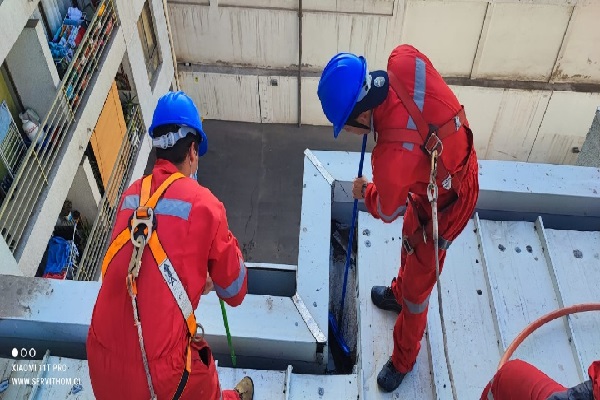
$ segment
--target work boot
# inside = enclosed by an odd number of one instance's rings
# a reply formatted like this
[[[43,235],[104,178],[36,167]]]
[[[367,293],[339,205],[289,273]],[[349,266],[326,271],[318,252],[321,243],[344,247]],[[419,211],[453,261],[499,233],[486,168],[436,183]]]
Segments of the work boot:
[[[401,383],[406,375],[406,374],[398,372],[395,368],[392,362],[391,357],[379,373],[377,377],[377,381],[378,385],[383,391],[387,392],[391,392],[398,388]]]
[[[392,291],[391,287],[387,286],[373,286],[371,290],[371,298],[374,305],[381,309],[386,310],[393,311],[397,313],[401,313],[402,307],[397,301]]]
[[[238,394],[241,400],[253,400],[254,389],[254,385],[252,379],[246,375],[235,387],[234,389]]]

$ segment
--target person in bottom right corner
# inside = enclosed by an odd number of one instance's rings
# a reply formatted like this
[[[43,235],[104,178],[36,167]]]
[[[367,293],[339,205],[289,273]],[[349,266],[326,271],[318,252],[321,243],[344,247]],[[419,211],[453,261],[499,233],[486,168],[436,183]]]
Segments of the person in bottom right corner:
[[[564,387],[530,364],[521,360],[515,359],[508,362],[501,367],[485,388],[481,396],[481,400],[600,400],[600,360],[592,363],[588,370],[590,379],[580,384],[570,388]]]

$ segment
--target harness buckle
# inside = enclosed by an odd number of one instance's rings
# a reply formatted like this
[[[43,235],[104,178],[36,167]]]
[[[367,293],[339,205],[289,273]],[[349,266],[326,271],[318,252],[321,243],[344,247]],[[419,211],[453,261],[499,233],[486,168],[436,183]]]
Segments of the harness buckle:
[[[145,246],[152,234],[156,224],[155,214],[152,208],[140,206],[134,212],[130,220],[131,241],[135,247],[140,248]]]
[[[406,235],[402,237],[402,245],[407,253],[407,255],[410,255],[414,253],[414,249],[410,243],[407,236]]]
[[[197,343],[203,340],[204,338],[205,332],[203,326],[199,323],[198,322],[196,323],[197,327],[195,334],[191,339],[193,341]],[[201,331],[200,335],[198,332],[198,331],[198,327]]]
[[[437,135],[438,127],[429,123],[429,132],[422,146],[423,151],[428,155],[431,156],[434,151],[438,150],[438,156],[442,155],[443,149],[443,144],[441,140]]]

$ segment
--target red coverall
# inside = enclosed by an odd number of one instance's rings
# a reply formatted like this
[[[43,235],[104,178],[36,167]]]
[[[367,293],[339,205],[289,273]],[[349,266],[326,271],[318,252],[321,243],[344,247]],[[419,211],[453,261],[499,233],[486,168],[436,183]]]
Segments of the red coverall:
[[[217,294],[231,306],[239,306],[247,292],[247,274],[237,240],[229,230],[224,206],[210,191],[188,177],[174,182],[166,191],[154,210],[157,217],[157,230],[158,236],[182,283],[195,311],[205,286],[208,271],[213,281]],[[126,277],[133,247],[130,240],[116,255],[107,269],[94,309],[87,342],[87,352],[91,382],[97,399],[149,399],[150,395],[133,315],[133,309],[126,285]],[[188,330],[182,314],[172,294],[160,273],[148,247],[143,252],[142,265],[137,281],[138,293],[137,299],[144,341],[154,388],[159,399],[172,399],[181,379],[185,364]],[[205,341],[193,344],[191,371],[181,399],[221,399],[221,392],[212,352]],[[139,180],[126,190],[121,200],[111,240],[126,227],[134,209],[138,206],[141,184]],[[153,170],[152,193],[168,177],[178,169],[166,160],[158,160]],[[223,399],[240,399],[235,390],[223,391]]]
[[[373,182],[368,185],[365,192],[365,206],[371,214],[387,223],[394,221],[405,210],[402,235],[411,235],[421,228],[417,211],[411,202],[405,209],[409,192],[423,215],[431,219],[431,209],[426,192],[431,168],[430,157],[415,144],[390,140],[389,130],[397,128],[415,129],[412,119],[390,84],[388,96],[384,102],[374,110],[373,118],[374,128],[378,134],[377,143],[372,153]],[[408,255],[403,247],[398,277],[393,280],[391,286],[397,300],[403,307],[394,327],[394,347],[392,358],[395,369],[404,374],[411,370],[416,360],[425,328],[429,296],[436,282],[435,255],[432,240],[416,245],[413,254]],[[389,56],[388,68],[404,86],[422,112],[424,118],[429,124],[442,125],[455,116],[462,106],[426,56],[410,45],[400,45]],[[443,141],[443,161],[450,174],[466,168],[456,201],[456,194],[440,187],[438,204],[439,210],[439,235],[448,240],[454,240],[464,228],[473,213],[478,196],[478,163],[473,149],[468,165],[463,166],[470,150],[464,126]],[[440,272],[443,266],[445,250],[440,250]]]
[[[547,400],[553,395],[558,399],[568,399],[567,388],[558,383],[533,366],[521,360],[511,360],[506,363],[496,374],[492,380],[488,384],[482,393],[481,400]],[[595,361],[589,368],[588,372],[592,383],[594,400],[600,400],[600,361]],[[583,396],[576,397],[583,400]]]

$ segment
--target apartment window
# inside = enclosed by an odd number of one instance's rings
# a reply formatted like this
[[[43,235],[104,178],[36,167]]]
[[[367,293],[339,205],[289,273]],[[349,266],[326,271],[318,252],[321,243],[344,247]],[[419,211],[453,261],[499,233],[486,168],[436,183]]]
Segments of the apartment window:
[[[149,4],[149,0],[145,1],[140,17],[137,23],[139,33],[146,64],[149,79],[152,85],[161,64],[160,47],[158,45],[154,20]]]

